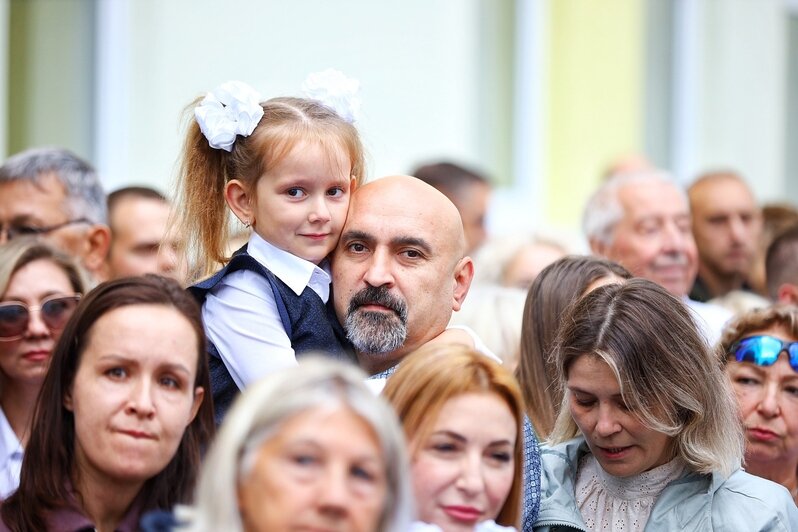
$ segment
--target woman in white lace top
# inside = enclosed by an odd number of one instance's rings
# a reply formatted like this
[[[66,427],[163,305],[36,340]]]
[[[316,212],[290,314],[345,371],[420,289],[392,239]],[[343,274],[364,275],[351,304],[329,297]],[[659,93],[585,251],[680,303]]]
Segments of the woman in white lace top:
[[[744,449],[744,438],[733,393],[720,365],[697,330],[689,309],[659,286],[647,280],[636,279],[599,288],[578,301],[564,317],[553,354],[564,399],[549,444],[542,452],[543,466],[541,507],[535,531],[569,527],[579,530],[798,530],[798,511],[785,488],[746,473],[740,468]]]

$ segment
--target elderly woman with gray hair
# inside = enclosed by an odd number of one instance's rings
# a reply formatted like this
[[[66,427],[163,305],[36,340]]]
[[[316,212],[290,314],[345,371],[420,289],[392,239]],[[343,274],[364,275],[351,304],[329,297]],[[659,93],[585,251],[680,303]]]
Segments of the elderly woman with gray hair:
[[[247,389],[236,402],[228,415],[204,464],[193,510],[176,512],[178,519],[188,516],[189,525],[179,530],[204,531],[268,531],[302,529],[321,529],[405,532],[409,526],[411,514],[410,482],[403,434],[393,409],[381,398],[374,396],[364,384],[365,375],[356,368],[320,358],[304,361],[298,366],[271,375]]]
[[[578,301],[564,318],[554,353],[559,382],[564,391],[564,399],[549,442],[551,446],[542,450],[543,469],[541,509],[534,530],[552,530],[562,527],[585,530],[798,530],[798,510],[785,488],[741,470],[745,442],[732,389],[722,369],[701,337],[687,307],[657,284],[639,278],[598,288]]]

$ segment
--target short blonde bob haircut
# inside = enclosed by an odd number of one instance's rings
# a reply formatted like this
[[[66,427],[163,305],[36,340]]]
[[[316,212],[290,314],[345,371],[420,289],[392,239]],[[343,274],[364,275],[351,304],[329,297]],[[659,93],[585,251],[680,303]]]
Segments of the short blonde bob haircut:
[[[261,445],[279,432],[286,421],[307,410],[340,406],[350,409],[370,426],[379,441],[385,462],[387,493],[377,531],[383,532],[404,532],[408,529],[412,512],[411,487],[403,433],[393,410],[383,398],[374,395],[365,384],[366,375],[356,367],[323,357],[305,357],[298,366],[275,373],[247,388],[237,399],[226,418],[208,455],[202,470],[193,509],[175,512],[179,520],[184,512],[190,524],[181,530],[210,532],[221,530],[239,532],[243,530],[238,501],[239,479],[249,474]]]
[[[415,351],[403,360],[394,374],[388,379],[383,393],[396,410],[402,423],[409,444],[411,459],[431,432],[441,410],[447,401],[459,395],[470,393],[494,393],[506,402],[515,420],[517,433],[513,454],[514,458],[514,476],[509,494],[496,519],[497,524],[517,527],[520,515],[522,488],[523,419],[525,410],[519,386],[512,374],[498,363],[473,349],[460,344],[429,344]]]
[[[708,474],[716,471],[727,477],[741,466],[745,442],[742,427],[738,417],[736,399],[725,373],[698,330],[690,311],[681,301],[653,282],[643,279],[632,279],[620,284],[611,284],[597,289],[581,298],[566,315],[556,341],[553,355],[564,396],[550,441],[557,444],[577,436],[579,432],[570,412],[570,395],[566,386],[570,367],[581,356],[594,356],[606,362],[616,376],[625,403],[647,428],[672,436],[675,455],[681,457],[692,471]]]

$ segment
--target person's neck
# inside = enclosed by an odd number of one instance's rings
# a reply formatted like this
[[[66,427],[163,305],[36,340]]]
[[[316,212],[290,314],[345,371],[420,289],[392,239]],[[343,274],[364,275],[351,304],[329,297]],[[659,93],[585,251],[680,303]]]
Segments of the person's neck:
[[[3,378],[0,384],[2,391],[0,398],[0,405],[10,425],[23,447],[27,444],[29,438],[33,414],[41,384],[24,383]]]
[[[742,289],[746,278],[741,274],[722,274],[711,270],[703,265],[699,265],[698,276],[707,289],[712,298],[719,297],[727,294],[732,291]]]
[[[366,353],[356,351],[359,366],[366,374],[371,376],[385,371],[398,364],[405,355],[405,351],[401,350],[387,354],[385,353]]]
[[[113,532],[125,517],[131,505],[143,486],[144,482],[122,484],[106,477],[86,472],[77,473],[73,471],[73,485],[75,490],[79,495],[78,499],[81,504],[84,513],[94,525],[97,532]]]
[[[767,479],[782,485],[788,489],[794,499],[798,498],[798,460],[790,464],[785,464],[783,460],[757,461],[746,459],[745,470],[749,473]]]

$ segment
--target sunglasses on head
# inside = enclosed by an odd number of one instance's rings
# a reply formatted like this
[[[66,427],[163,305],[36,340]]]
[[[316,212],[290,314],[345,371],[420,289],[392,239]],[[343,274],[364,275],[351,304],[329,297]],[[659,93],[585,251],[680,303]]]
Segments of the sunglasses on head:
[[[57,331],[62,329],[74,311],[81,297],[78,293],[73,295],[54,295],[43,300],[39,306],[29,306],[17,301],[0,302],[0,341],[11,341],[20,339],[25,335],[32,312],[38,311],[42,320],[51,331]]]
[[[782,352],[787,352],[789,356],[789,362],[794,371],[798,372],[798,342],[786,342],[778,338],[767,335],[760,335],[744,338],[734,343],[730,349],[730,354],[734,355],[738,362],[750,362],[760,366],[770,366],[774,364]]]

